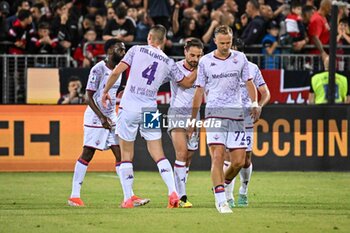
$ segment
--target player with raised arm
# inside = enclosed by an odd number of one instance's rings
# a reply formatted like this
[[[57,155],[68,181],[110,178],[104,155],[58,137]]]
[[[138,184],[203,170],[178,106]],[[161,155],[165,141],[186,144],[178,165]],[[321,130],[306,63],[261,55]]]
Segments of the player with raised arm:
[[[241,185],[239,191],[238,206],[243,207],[248,205],[248,185],[250,181],[251,176],[253,167],[251,162],[252,152],[252,147],[254,140],[253,134],[254,130],[254,121],[249,113],[251,104],[251,100],[250,99],[244,82],[241,82],[241,88],[242,102],[244,110],[244,117],[245,131],[247,146],[246,152],[245,163],[239,172],[240,176],[240,181]],[[259,112],[261,112],[262,107],[268,103],[270,99],[270,94],[269,90],[257,65],[251,62],[248,62],[249,72],[256,87],[261,96],[258,104],[260,109]],[[230,208],[235,207],[234,196],[233,194],[235,178],[231,181],[233,182],[228,181],[225,188],[226,197]],[[241,52],[244,52],[244,42],[238,38],[235,38],[233,48]],[[231,164],[228,153],[226,153],[225,156],[224,169],[224,173]]]
[[[198,148],[198,133],[192,134],[192,138],[188,139],[187,136],[187,128],[185,124],[180,124],[179,122],[185,123],[191,117],[193,97],[195,91],[195,87],[185,88],[180,85],[175,81],[171,81],[171,96],[170,107],[168,112],[169,124],[168,132],[170,133],[176,155],[176,160],[174,164],[174,170],[175,186],[180,198],[179,207],[188,208],[192,207],[192,203],[188,202],[186,191],[186,185],[191,159],[194,153]],[[181,71],[186,75],[189,75],[197,67],[199,60],[203,53],[203,43],[198,39],[193,38],[188,40],[185,45],[184,48],[185,59],[177,62],[176,64]]]
[[[92,160],[96,150],[104,150],[111,149],[115,157],[117,163],[116,167],[116,171],[118,174],[118,162],[120,162],[120,152],[118,140],[115,133],[116,117],[117,119],[116,111],[117,91],[120,85],[120,80],[112,86],[109,92],[111,99],[111,105],[104,109],[102,106],[101,98],[104,86],[109,76],[113,69],[119,62],[125,54],[125,47],[124,43],[116,39],[111,39],[105,42],[104,49],[107,55],[106,60],[99,62],[91,69],[86,89],[87,93],[87,101],[88,105],[84,115],[84,144],[82,153],[75,166],[72,185],[72,192],[68,202],[69,205],[74,206],[84,206],[84,204],[80,197],[80,190],[90,161]],[[137,206],[145,204],[150,201],[147,199],[141,199],[133,194],[133,205]]]
[[[174,61],[167,56],[161,49],[164,45],[166,38],[166,29],[161,25],[155,25],[151,29],[148,35],[148,45],[142,46],[136,45],[130,48],[125,56],[112,72],[103,92],[102,101],[105,107],[109,105],[107,102],[110,98],[109,91],[118,79],[121,73],[130,67],[129,77],[121,101],[118,113],[117,122],[117,133],[119,137],[121,152],[120,179],[124,194],[124,200],[122,204],[122,208],[133,208],[132,199],[132,189],[134,178],[133,166],[132,162],[134,155],[134,142],[139,128],[142,137],[146,139],[148,151],[153,159],[157,164],[161,176],[168,188],[168,208],[178,207],[179,203],[179,198],[175,186],[173,171],[171,166],[164,153],[161,141],[162,134],[160,128],[152,129],[147,129],[147,127],[139,127],[143,125],[143,113],[146,108],[154,110],[152,121],[157,120],[161,114],[155,110],[157,107],[156,97],[159,88],[165,81],[174,80],[184,87],[191,87],[196,77],[196,70],[187,77],[178,69]]]
[[[198,73],[196,83],[196,89],[193,102],[192,119],[195,119],[199,108],[202,102],[204,92],[206,92],[207,102],[205,112],[206,121],[217,121],[221,122],[221,127],[215,128],[206,128],[207,141],[212,161],[211,170],[211,175],[215,200],[215,205],[219,213],[232,213],[226,199],[224,185],[224,180],[232,180],[236,174],[244,164],[246,144],[245,137],[240,83],[245,81],[249,95],[253,102],[251,113],[254,119],[258,117],[258,110],[256,87],[250,78],[247,57],[242,53],[237,51],[231,50],[233,36],[232,29],[225,25],[221,25],[215,29],[214,35],[214,39],[217,49],[201,58],[198,67]],[[223,172],[224,156],[226,148],[229,149],[229,153],[231,164],[226,173]],[[189,128],[189,135],[193,134],[193,128]]]

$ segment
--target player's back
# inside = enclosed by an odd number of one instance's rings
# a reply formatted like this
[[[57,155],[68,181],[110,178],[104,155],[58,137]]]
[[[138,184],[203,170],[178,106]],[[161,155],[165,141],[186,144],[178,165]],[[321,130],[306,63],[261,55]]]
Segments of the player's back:
[[[120,106],[124,109],[135,112],[141,112],[143,107],[156,107],[157,103],[156,102],[157,93],[160,86],[169,78],[174,61],[171,59],[161,50],[149,45],[141,46],[136,45],[131,48],[130,49],[125,56],[122,61],[130,67],[129,77],[121,102]]]

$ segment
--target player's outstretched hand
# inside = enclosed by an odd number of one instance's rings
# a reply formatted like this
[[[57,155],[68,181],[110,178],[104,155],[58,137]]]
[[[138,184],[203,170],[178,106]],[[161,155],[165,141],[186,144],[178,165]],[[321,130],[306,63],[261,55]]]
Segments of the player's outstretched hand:
[[[103,128],[110,130],[112,129],[112,126],[111,121],[108,117],[104,116],[100,118]]]
[[[107,102],[108,100],[111,104],[111,98],[109,94],[107,93],[103,93],[102,98],[102,104],[104,108],[107,108]]]
[[[256,106],[258,107],[253,107],[251,108],[251,112],[250,114],[252,117],[254,121],[254,123],[259,120],[261,114],[261,110],[262,110],[261,106]]]

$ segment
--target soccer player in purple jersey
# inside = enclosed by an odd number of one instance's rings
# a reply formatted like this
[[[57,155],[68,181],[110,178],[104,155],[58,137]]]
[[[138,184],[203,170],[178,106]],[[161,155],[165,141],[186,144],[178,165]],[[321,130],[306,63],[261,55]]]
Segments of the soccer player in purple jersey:
[[[195,86],[188,88],[184,88],[175,81],[171,81],[171,96],[170,107],[168,112],[169,126],[168,131],[171,137],[176,155],[176,159],[174,165],[174,175],[176,188],[180,198],[179,206],[183,208],[188,208],[192,207],[192,203],[188,201],[186,190],[186,187],[191,159],[194,153],[198,148],[198,133],[193,134],[191,138],[187,138],[187,131],[186,122],[190,119],[192,112],[192,103],[195,90]],[[185,59],[181,60],[176,63],[178,67],[185,75],[189,75],[193,70],[197,68],[199,60],[203,53],[203,44],[199,39],[193,38],[187,41],[184,48]]]
[[[118,174],[118,162],[120,162],[120,152],[118,139],[115,134],[116,112],[117,91],[120,85],[119,81],[110,89],[111,105],[107,108],[102,107],[101,97],[104,86],[112,70],[119,62],[125,54],[125,47],[124,43],[116,39],[111,39],[105,42],[104,48],[107,55],[106,59],[98,63],[91,69],[86,89],[87,93],[87,99],[88,105],[84,115],[84,144],[82,153],[75,165],[72,186],[72,192],[67,204],[71,206],[84,206],[84,203],[80,197],[81,188],[89,163],[92,160],[96,150],[104,150],[111,149],[117,162],[116,171]],[[142,199],[134,195],[132,197],[134,206],[144,205],[150,201],[147,199]]]
[[[191,87],[196,77],[196,70],[187,77],[179,70],[174,61],[167,56],[161,49],[164,45],[166,38],[166,29],[160,25],[155,25],[151,29],[148,35],[148,45],[141,46],[136,45],[129,49],[122,61],[115,67],[105,87],[102,98],[102,102],[107,106],[107,102],[110,98],[108,91],[118,79],[119,75],[128,68],[130,67],[130,71],[128,81],[123,94],[119,108],[117,120],[117,133],[119,138],[121,150],[120,180],[123,188],[124,195],[123,208],[133,208],[132,199],[132,189],[134,178],[133,166],[132,162],[134,155],[134,142],[139,128],[141,136],[146,139],[148,151],[153,159],[157,164],[160,174],[168,189],[168,208],[176,208],[179,204],[179,198],[175,186],[173,171],[171,166],[164,153],[161,140],[162,134],[160,128],[155,127],[149,130],[148,126],[155,124],[160,115],[159,110],[155,111],[157,104],[156,100],[159,87],[166,81],[174,80],[184,87]],[[152,114],[151,124],[145,125],[144,119],[145,113]],[[146,112],[145,108],[155,110]]]
[[[207,101],[205,115],[207,121],[217,121],[221,122],[221,126],[216,128],[206,128],[207,133],[207,141],[212,160],[211,175],[215,200],[215,205],[219,213],[232,213],[226,199],[224,185],[224,180],[232,180],[236,175],[244,164],[246,144],[244,126],[244,115],[242,106],[240,82],[246,83],[247,90],[252,101],[252,109],[251,114],[254,119],[258,117],[258,109],[256,87],[250,78],[247,57],[242,53],[237,51],[231,50],[233,36],[232,29],[225,25],[221,25],[215,29],[214,35],[214,39],[217,49],[201,58],[199,64],[197,78],[195,85],[197,85],[193,102],[192,119],[195,119],[199,108],[202,102],[204,92],[206,92]],[[231,165],[224,174],[223,169],[225,149],[229,150]],[[193,129],[189,129],[189,135],[193,133]]]

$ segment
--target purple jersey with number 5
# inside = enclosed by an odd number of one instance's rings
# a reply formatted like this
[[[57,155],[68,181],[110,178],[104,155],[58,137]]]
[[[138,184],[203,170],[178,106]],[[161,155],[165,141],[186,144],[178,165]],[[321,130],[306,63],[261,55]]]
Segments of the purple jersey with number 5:
[[[158,106],[156,101],[158,89],[164,82],[172,80],[176,82],[180,81],[184,78],[184,74],[179,70],[174,61],[170,58],[161,50],[149,45],[143,46],[136,45],[130,48],[122,60],[123,63],[127,64],[130,68],[129,76],[120,105],[124,109],[134,112],[142,112],[142,108],[152,108]]]

